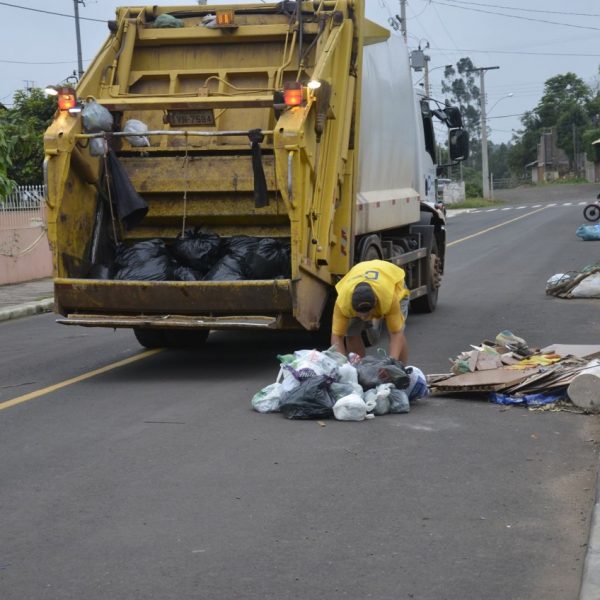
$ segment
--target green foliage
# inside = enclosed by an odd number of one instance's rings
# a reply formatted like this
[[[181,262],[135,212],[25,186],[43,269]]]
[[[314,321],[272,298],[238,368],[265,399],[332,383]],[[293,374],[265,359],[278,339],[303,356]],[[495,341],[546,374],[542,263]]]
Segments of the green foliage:
[[[582,137],[583,147],[584,145],[584,150],[588,159],[593,162],[600,161],[600,144],[592,145],[593,141],[600,139],[600,125],[586,130]]]
[[[4,131],[0,125],[0,202],[15,188],[15,182],[9,178],[8,171],[12,165],[10,157],[11,149],[11,144]]]
[[[50,123],[56,108],[55,99],[46,97],[42,90],[38,88],[27,90],[20,90],[15,93],[13,100],[13,107],[0,114],[0,134],[6,142],[4,167],[8,178],[20,185],[34,185],[43,183],[43,162],[44,158],[43,141],[43,133]]]
[[[472,180],[470,181],[465,181],[465,195],[467,199],[474,198],[479,198],[483,196],[483,191],[482,182],[478,183]]]
[[[600,98],[597,84],[593,89],[572,72],[568,73],[550,78],[545,82],[544,93],[536,107],[522,117],[523,128],[519,131],[509,154],[509,164],[512,171],[524,170],[525,165],[537,160],[537,149],[542,133],[552,131],[556,134],[556,145],[566,153],[570,160],[574,161],[575,153],[585,150],[590,159],[593,155],[589,131],[600,126]]]

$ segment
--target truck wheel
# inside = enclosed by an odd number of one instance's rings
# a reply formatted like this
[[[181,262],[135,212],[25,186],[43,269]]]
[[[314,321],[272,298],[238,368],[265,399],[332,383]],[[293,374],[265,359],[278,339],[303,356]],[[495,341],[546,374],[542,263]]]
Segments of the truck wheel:
[[[133,331],[138,342],[143,346],[149,349],[159,348],[168,346],[164,330],[160,330],[147,328],[135,328]]]
[[[205,329],[199,329],[197,330],[170,330],[165,332],[166,338],[167,346],[171,348],[198,348],[204,346],[209,334],[209,330]]]
[[[410,306],[415,312],[426,313],[430,313],[435,310],[437,303],[439,287],[441,282],[441,260],[438,254],[438,248],[436,240],[434,236],[432,243],[432,247],[429,257],[429,266],[427,282],[427,293],[423,296],[411,301]]]

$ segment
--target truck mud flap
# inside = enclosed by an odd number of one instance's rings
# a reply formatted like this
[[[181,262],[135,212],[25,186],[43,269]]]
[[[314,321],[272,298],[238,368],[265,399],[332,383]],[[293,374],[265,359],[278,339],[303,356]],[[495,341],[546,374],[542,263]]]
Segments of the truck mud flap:
[[[96,280],[59,278],[54,281],[56,303],[59,313],[66,317],[58,322],[94,326],[130,327],[151,326],[185,328],[192,327],[212,329],[250,327],[288,328],[293,320],[292,284],[290,280],[203,282],[163,282]]]

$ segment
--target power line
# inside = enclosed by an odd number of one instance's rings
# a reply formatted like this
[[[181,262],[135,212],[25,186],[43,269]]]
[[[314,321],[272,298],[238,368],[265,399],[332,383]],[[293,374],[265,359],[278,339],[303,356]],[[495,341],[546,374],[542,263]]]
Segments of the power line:
[[[24,10],[28,10],[34,12],[48,14],[56,16],[68,17],[74,19],[76,16],[67,14],[54,12],[17,5],[12,4],[4,2],[0,2],[0,5],[16,8]],[[79,19],[88,21],[99,22],[105,24],[107,20],[95,19],[93,18],[79,17]]]
[[[520,8],[514,7],[474,2],[470,2],[465,0],[446,0],[458,4],[482,6],[490,8],[498,8],[531,13],[552,14],[573,16],[596,17],[600,17],[600,14],[581,13],[558,11],[544,10]]]
[[[76,63],[76,60],[64,61],[45,62],[29,61],[24,61],[4,60],[0,60],[0,63],[20,64],[33,65],[51,65],[68,64],[72,64]],[[87,63],[90,59],[84,59]]]
[[[510,18],[535,22],[562,26],[589,30],[600,31],[600,27],[584,26],[557,22],[546,20],[507,14],[499,12],[461,6],[454,4],[450,4],[436,0],[426,0],[431,3],[464,10],[507,17]]]
[[[574,57],[584,58],[593,57],[600,57],[600,54],[580,53],[566,53],[562,52],[558,53],[544,52],[513,51],[495,50],[483,50],[454,48],[453,49],[433,47],[429,49],[442,52],[461,52],[484,53],[511,54],[522,55],[545,56]]]

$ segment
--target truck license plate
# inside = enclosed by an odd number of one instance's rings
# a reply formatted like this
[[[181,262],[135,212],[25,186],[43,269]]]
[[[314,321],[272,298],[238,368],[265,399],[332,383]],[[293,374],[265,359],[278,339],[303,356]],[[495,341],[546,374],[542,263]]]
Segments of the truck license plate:
[[[171,126],[215,126],[214,109],[199,109],[197,110],[168,110],[166,120]]]

